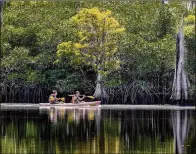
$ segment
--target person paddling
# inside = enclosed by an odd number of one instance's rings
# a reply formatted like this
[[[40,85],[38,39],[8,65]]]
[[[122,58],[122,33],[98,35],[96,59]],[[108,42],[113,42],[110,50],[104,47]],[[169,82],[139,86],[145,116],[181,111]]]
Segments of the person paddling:
[[[50,104],[54,104],[57,103],[58,100],[60,100],[60,98],[56,98],[57,94],[57,91],[55,90],[54,89],[52,93],[49,97],[49,102]]]
[[[84,101],[82,101],[86,96],[84,94],[82,98],[80,98],[80,92],[78,91],[76,91],[76,95],[75,93],[72,97],[72,103],[76,103],[76,104],[80,103],[84,103]]]

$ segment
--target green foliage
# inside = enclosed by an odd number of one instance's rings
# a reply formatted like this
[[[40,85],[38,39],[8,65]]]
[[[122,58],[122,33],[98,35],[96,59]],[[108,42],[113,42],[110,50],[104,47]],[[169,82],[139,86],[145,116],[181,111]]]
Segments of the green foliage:
[[[155,74],[165,74],[169,70],[174,69],[175,60],[175,37],[180,17],[179,8],[181,8],[179,4],[175,4],[166,5],[162,6],[161,3],[147,2],[142,3],[136,2],[134,4],[130,4],[130,8],[125,8],[131,10],[126,10],[127,15],[125,18],[127,23],[126,26],[127,32],[125,36],[124,42],[124,46],[121,47],[121,55],[123,63],[123,70],[126,75],[128,75],[127,78],[138,77],[144,77],[148,74],[154,75]],[[138,8],[142,8],[141,10]]]
[[[25,48],[21,47],[16,47],[12,50],[11,50],[9,55],[3,58],[2,63],[2,68],[4,71],[4,73],[7,73],[7,80],[16,80],[18,78],[23,79],[25,78],[24,73],[26,73],[27,69],[28,69],[28,65],[30,62],[29,55],[28,57],[29,51],[29,50]],[[5,78],[6,80],[6,77]]]
[[[81,74],[77,73],[73,73],[71,74],[66,75],[66,77],[62,79],[57,80],[56,83],[55,87],[61,92],[74,92],[79,89],[83,89],[86,92],[88,92],[88,89],[84,88],[89,84],[86,82],[89,82],[85,80]]]
[[[188,15],[184,20],[186,24],[192,24],[193,25],[195,21],[195,15]]]
[[[188,51],[187,55],[188,55],[187,61],[188,59],[188,70],[191,72],[192,76],[195,72],[196,74],[196,65],[195,60],[193,55],[195,55],[196,54],[195,51],[196,51],[195,36],[194,32],[195,30],[195,26],[193,25],[188,25],[184,27],[185,37],[186,42],[186,46],[188,50],[187,53]]]
[[[5,7],[4,17],[3,38],[3,54],[4,52],[3,64],[6,68],[12,70],[12,72],[7,74],[9,78],[14,79],[20,78],[23,80],[17,84],[19,84],[22,82],[25,84],[31,83],[32,84],[43,84],[56,86],[53,80],[56,80],[56,78],[50,78],[46,75],[51,72],[49,71],[54,69],[54,63],[56,56],[56,47],[59,41],[65,37],[72,38],[71,34],[72,30],[71,28],[67,26],[70,17],[73,16],[76,10],[74,6],[75,2],[64,3],[62,2],[57,3],[44,1],[45,2],[22,2],[24,1],[16,2],[8,2]],[[6,73],[5,78],[6,80]]]
[[[187,61],[186,70],[188,71],[189,79],[191,84],[190,91],[190,95],[193,96],[196,94],[195,80],[196,66],[195,56],[192,56],[196,54],[195,31],[195,15],[191,14],[184,19],[185,25],[184,30],[185,36],[185,40],[187,52]]]
[[[118,39],[121,33],[125,30],[119,23],[116,19],[111,16],[112,15],[111,11],[107,10],[105,11],[101,11],[97,8],[88,9],[84,9],[80,10],[77,15],[73,16],[71,19],[71,23],[75,26],[76,30],[75,30],[77,38],[78,43],[72,42],[70,41],[59,44],[58,47],[57,56],[61,58],[63,56],[69,57],[72,65],[86,64],[93,67],[96,71],[100,71],[104,72],[113,70],[119,68],[120,60],[119,62],[118,57],[115,56],[117,52],[117,47]]]
[[[119,1],[93,1],[67,2],[31,1],[12,1],[6,3],[4,11],[2,42],[3,56],[2,65],[4,73],[2,75],[4,83],[14,83],[18,85],[33,86],[37,85],[42,86],[44,85],[51,88],[56,88],[62,92],[68,92],[83,89],[91,92],[95,83],[95,77],[97,73],[101,73],[105,75],[103,79],[106,87],[117,87],[138,81],[142,83],[150,83],[153,88],[159,89],[159,83],[156,85],[149,80],[157,80],[161,79],[166,80],[171,83],[174,77],[168,79],[171,70],[174,71],[176,49],[175,48],[176,40],[175,36],[177,32],[182,14],[189,14],[185,19],[185,37],[188,53],[188,72],[192,80],[195,72],[196,64],[193,58],[194,52],[196,47],[194,37],[194,14],[186,12],[185,8],[181,2],[170,2],[164,6],[161,2]],[[142,87],[137,90],[142,92]],[[147,92],[148,86],[144,86]],[[83,73],[79,71],[82,67]]]

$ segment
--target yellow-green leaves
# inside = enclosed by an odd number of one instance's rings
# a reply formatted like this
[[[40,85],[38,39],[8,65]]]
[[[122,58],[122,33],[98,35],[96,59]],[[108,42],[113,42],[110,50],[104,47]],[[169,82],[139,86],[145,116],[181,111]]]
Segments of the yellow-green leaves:
[[[67,56],[73,56],[76,55],[74,56],[78,55],[79,51],[78,53],[77,50],[76,46],[78,46],[78,43],[77,45],[73,43],[70,41],[68,42],[64,42],[58,45],[58,47],[57,56],[60,57],[64,55]]]
[[[124,28],[120,26],[119,22],[114,18],[112,16],[112,12],[109,10],[104,11],[100,11],[96,6],[95,8],[87,9],[85,8],[80,11],[79,12],[78,14],[71,18],[71,21],[79,28],[84,28],[83,30],[79,32],[79,37],[83,36],[84,33],[82,32],[98,34],[103,32],[103,30],[109,32],[111,31],[113,33],[119,33],[125,31],[125,29]]]
[[[85,44],[75,43],[74,46],[76,49],[81,49],[89,46],[87,45],[89,44]]]
[[[188,15],[184,20],[186,24],[194,24],[195,20],[195,15]]]
[[[102,11],[96,7],[89,9],[85,8],[80,10],[77,14],[70,19],[71,22],[76,29],[77,43],[69,41],[68,42],[64,42],[58,45],[57,55],[59,58],[63,56],[69,57],[70,63],[75,64],[75,62],[78,64],[84,63],[86,65],[90,65],[97,71],[107,72],[116,69],[118,69],[120,65],[120,61],[116,58],[116,54],[118,51],[118,40],[120,36],[125,30],[125,28],[121,26],[119,22],[112,16],[112,12],[110,10],[106,10]]]
[[[58,60],[57,58],[56,63],[59,63],[60,62],[60,58],[65,57],[68,59],[69,59],[70,63],[74,65],[78,65],[84,62],[85,62],[85,58],[89,57],[88,56],[88,55],[86,56],[80,52],[80,50],[85,48],[89,45],[87,44],[74,43],[70,41],[67,42],[64,42],[58,45],[57,50],[58,48],[57,54]]]

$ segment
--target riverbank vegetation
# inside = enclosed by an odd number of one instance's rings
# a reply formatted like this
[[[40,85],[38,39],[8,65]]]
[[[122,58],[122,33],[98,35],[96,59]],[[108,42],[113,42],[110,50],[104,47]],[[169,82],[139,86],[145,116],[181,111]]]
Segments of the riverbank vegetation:
[[[3,53],[2,64],[1,85],[4,102],[47,102],[51,89],[57,89],[63,97],[79,89],[83,93],[90,94],[103,95],[108,99],[108,103],[118,102],[119,103],[146,103],[158,101],[166,101],[171,97],[173,79],[175,70],[176,44],[176,36],[182,17],[184,18],[184,28],[186,47],[186,68],[190,84],[189,95],[189,99],[193,99],[195,92],[195,78],[196,68],[195,53],[196,47],[194,29],[195,17],[194,10],[186,7],[186,3],[178,2],[169,2],[167,5],[160,2],[134,2],[122,1],[118,2],[104,1],[89,2],[87,1],[51,2],[43,1],[15,2],[14,1],[5,3],[3,13],[2,44]]]

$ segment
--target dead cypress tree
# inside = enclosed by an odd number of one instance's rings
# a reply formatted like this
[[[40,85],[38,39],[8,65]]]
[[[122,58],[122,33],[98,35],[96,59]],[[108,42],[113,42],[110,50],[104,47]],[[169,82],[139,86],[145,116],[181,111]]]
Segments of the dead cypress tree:
[[[183,25],[183,19],[180,25],[180,28],[176,38],[176,62],[174,78],[173,83],[171,99],[177,101],[189,100],[188,99],[188,93],[189,83],[187,75],[185,68],[185,49],[184,42]]]

